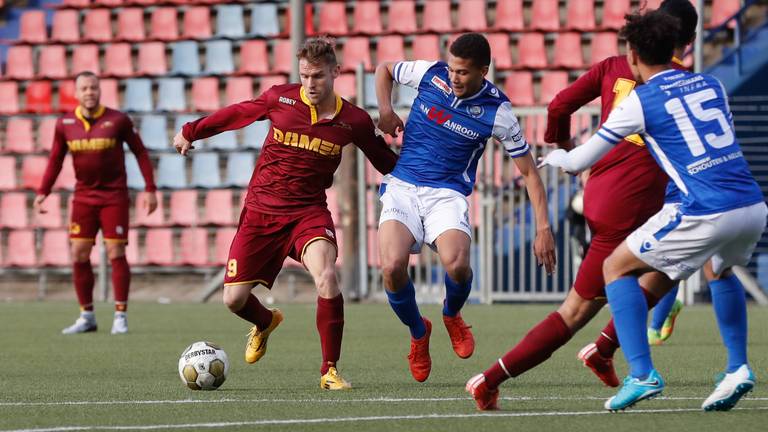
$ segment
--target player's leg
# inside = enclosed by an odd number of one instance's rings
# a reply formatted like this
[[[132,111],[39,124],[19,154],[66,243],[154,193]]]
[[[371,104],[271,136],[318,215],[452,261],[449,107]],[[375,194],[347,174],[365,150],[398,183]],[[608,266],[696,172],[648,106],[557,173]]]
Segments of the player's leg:
[[[128,331],[126,314],[131,275],[125,252],[127,242],[129,225],[129,200],[124,202],[102,207],[99,214],[101,228],[107,250],[107,255],[112,268],[111,276],[113,288],[115,305],[115,312],[111,334],[124,334]]]
[[[463,231],[455,229],[448,229],[439,235],[435,241],[440,259],[445,271],[446,296],[443,303],[443,320],[450,337],[454,352],[461,358],[467,359],[473,354],[475,346],[474,338],[469,326],[464,321],[460,312],[470,294],[473,276],[470,264],[470,237]]]
[[[70,235],[73,276],[73,281],[80,308],[80,315],[74,324],[62,330],[62,334],[71,334],[96,331],[97,326],[93,309],[93,292],[95,280],[90,258],[91,252],[99,226],[97,210],[93,207],[74,201],[72,207],[70,226]]]
[[[663,296],[654,308],[648,330],[648,337],[650,345],[660,345],[671,336],[677,316],[682,308],[682,303],[677,299],[678,289],[677,285]]]

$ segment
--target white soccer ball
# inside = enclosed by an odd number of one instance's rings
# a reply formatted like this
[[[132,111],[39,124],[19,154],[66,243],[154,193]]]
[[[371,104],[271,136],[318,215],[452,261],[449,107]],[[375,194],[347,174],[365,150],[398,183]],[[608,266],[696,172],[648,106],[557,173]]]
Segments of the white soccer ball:
[[[195,390],[214,390],[220,387],[226,379],[229,368],[228,356],[222,348],[217,345],[210,342],[200,341],[192,344],[185,349],[182,353],[178,363],[178,369],[181,380],[189,388]]]

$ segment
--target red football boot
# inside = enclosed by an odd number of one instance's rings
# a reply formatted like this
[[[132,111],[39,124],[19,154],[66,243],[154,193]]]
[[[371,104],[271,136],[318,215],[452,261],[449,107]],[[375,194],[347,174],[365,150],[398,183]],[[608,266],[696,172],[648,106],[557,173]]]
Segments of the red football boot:
[[[612,363],[612,359],[603,357],[599,352],[595,343],[590,343],[579,352],[577,356],[583,362],[584,366],[589,367],[593,372],[606,386],[613,387],[619,387],[619,381]]]
[[[475,343],[473,335],[471,331],[471,326],[467,325],[462,318],[459,312],[455,317],[451,317],[443,315],[443,320],[449,335],[453,348],[453,349],[458,356],[463,359],[469,358],[473,353],[475,347]]]
[[[410,352],[408,356],[410,371],[415,380],[419,382],[423,382],[428,378],[431,371],[431,360],[429,352],[429,342],[432,326],[431,322],[427,318],[421,317],[426,327],[426,332],[421,338],[417,339],[411,338],[411,343]]]
[[[489,410],[499,410],[497,403],[499,394],[498,388],[491,390],[487,385],[484,374],[478,374],[470,379],[466,384],[465,388],[475,400],[478,410],[484,411]]]

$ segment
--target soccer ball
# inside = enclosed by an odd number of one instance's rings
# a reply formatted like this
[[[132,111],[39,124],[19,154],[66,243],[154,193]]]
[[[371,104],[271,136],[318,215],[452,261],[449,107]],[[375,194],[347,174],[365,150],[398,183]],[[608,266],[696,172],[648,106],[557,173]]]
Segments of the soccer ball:
[[[223,349],[215,344],[205,341],[200,341],[192,344],[185,349],[182,353],[178,363],[178,369],[181,380],[189,388],[195,390],[214,390],[220,387],[226,379],[229,368],[229,363],[227,355]]]

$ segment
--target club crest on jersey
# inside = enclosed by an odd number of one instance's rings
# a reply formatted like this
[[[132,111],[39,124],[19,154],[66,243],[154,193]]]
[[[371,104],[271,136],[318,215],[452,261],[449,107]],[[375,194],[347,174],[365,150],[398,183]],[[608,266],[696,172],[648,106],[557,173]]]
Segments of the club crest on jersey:
[[[429,82],[447,95],[450,95],[452,92],[452,88],[444,81],[436,75],[435,74]]]
[[[494,97],[498,98],[499,97],[499,93],[498,89],[494,87],[490,89],[490,94]]]
[[[474,118],[479,118],[483,116],[484,112],[484,108],[482,106],[476,105],[472,105],[474,106],[468,106],[467,109],[468,114]]]
[[[348,130],[352,130],[352,126],[347,123],[339,121],[332,124],[333,126],[342,128]]]
[[[293,106],[294,105],[296,104],[296,100],[282,96],[280,96],[278,100],[281,103]]]
[[[325,229],[327,236],[328,236],[333,239],[335,239],[335,237],[334,232],[327,228]]]
[[[112,121],[107,120],[102,123],[100,127],[102,128],[106,128],[111,127],[114,125]],[[135,127],[134,130],[135,132]]]

